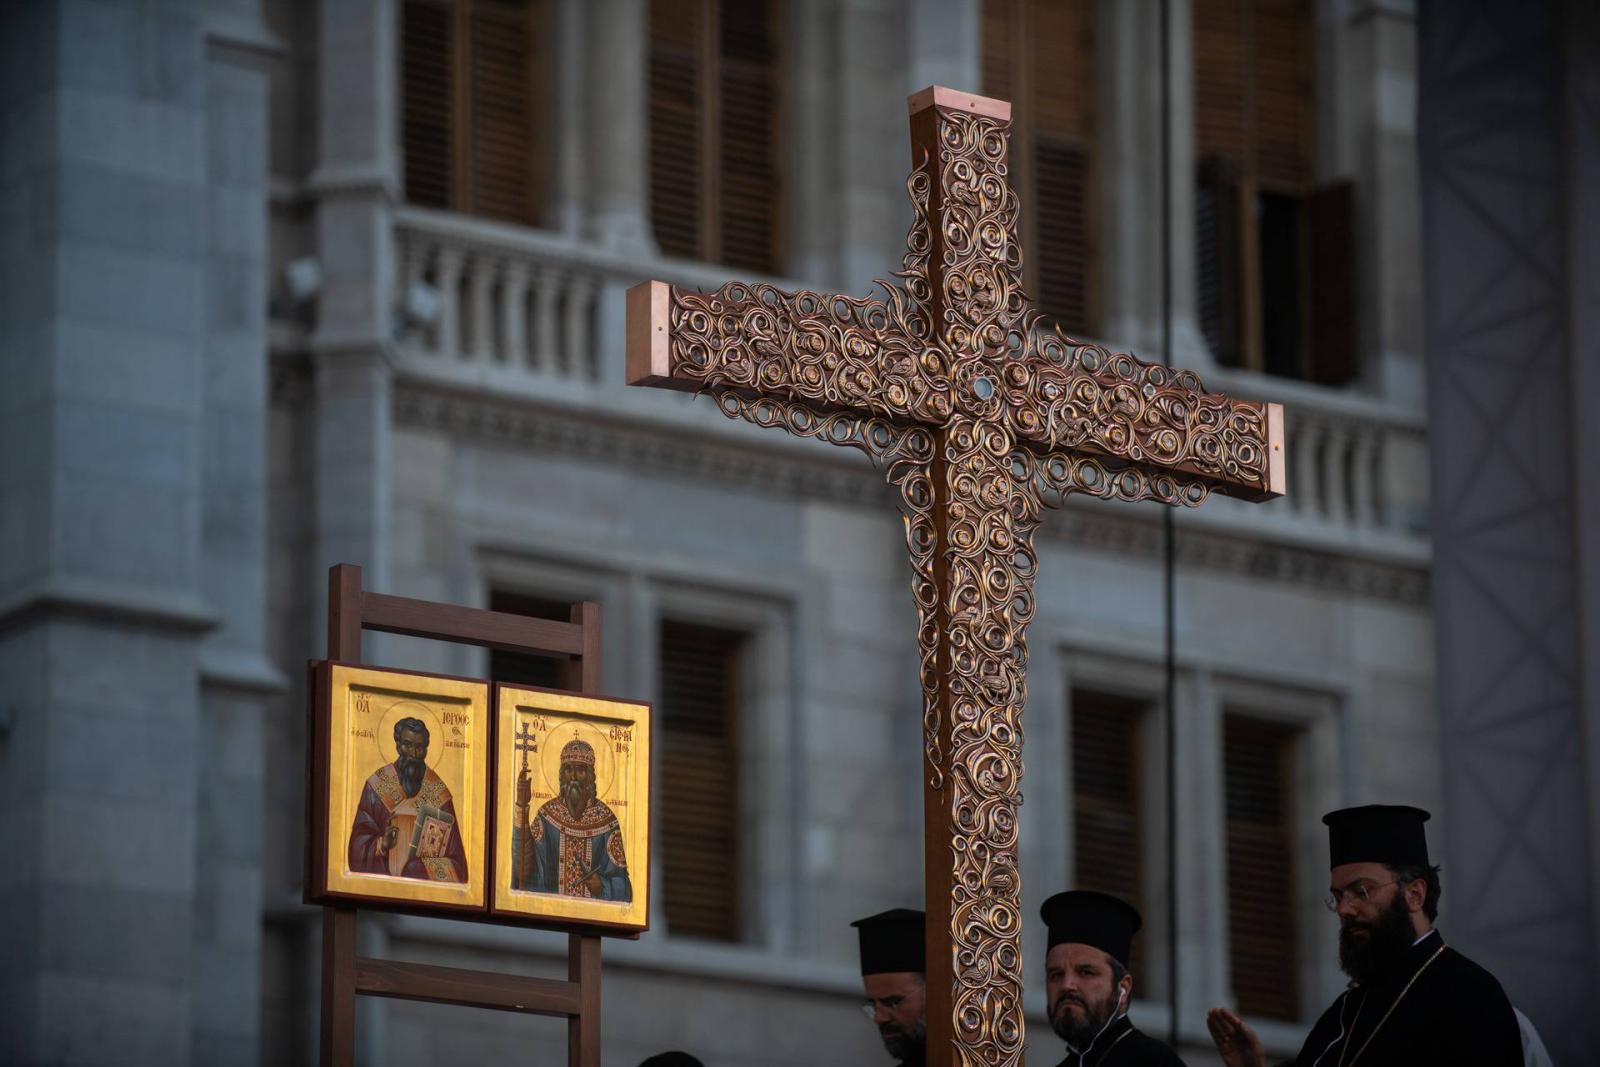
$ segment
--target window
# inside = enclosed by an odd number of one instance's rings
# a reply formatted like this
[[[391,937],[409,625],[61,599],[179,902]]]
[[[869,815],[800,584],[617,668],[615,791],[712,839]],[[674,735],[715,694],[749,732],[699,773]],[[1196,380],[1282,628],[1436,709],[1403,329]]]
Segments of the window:
[[[1294,917],[1296,908],[1292,786],[1294,749],[1298,732],[1292,727],[1231,714],[1224,717],[1228,927],[1233,992],[1242,1013],[1270,1018],[1293,1019],[1298,1018],[1298,938]]]
[[[1021,208],[1020,233],[1024,251],[1024,282],[1041,312],[1055,320],[1069,335],[1090,335],[1097,329],[1097,269],[1093,161],[1095,122],[1093,12],[1092,0],[983,0],[982,78],[985,94],[1013,102],[1010,165]]]
[[[703,260],[770,274],[779,270],[777,143],[777,4],[771,0],[652,0],[650,7],[650,194],[654,231],[663,254]]]
[[[1197,185],[1196,209],[1199,304],[1202,328],[1219,363],[1339,385],[1357,374],[1353,246],[1353,189],[1349,182],[1314,185],[1314,19],[1309,0],[1195,0],[1193,12]]]
[[[532,225],[539,224],[543,201],[545,65],[540,57],[547,5],[539,0],[404,0],[402,19],[402,138],[406,200],[412,203]]]
[[[490,653],[490,679],[510,684],[559,689],[570,687],[566,677],[567,661],[563,658],[493,649]],[[565,622],[570,620],[570,606],[568,602],[502,590],[493,590],[490,595],[489,610]]]
[[[1145,704],[1133,700],[1076,690],[1071,695],[1071,744],[1074,844],[1074,886],[1116,895],[1144,913],[1143,829],[1144,811],[1141,765]],[[1135,938],[1130,966],[1137,982],[1145,981],[1143,938]]]
[[[740,631],[663,619],[659,633],[660,695],[656,735],[659,754],[660,856],[665,916],[670,934],[724,941],[738,941],[742,930],[741,849],[738,713],[740,668],[748,636]]]

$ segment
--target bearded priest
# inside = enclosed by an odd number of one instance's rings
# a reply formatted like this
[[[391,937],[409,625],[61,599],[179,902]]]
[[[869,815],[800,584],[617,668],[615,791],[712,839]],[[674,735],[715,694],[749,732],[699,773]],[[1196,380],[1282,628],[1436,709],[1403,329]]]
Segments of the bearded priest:
[[[1402,1064],[1412,1067],[1521,1067],[1523,1060],[1517,1017],[1498,981],[1487,971],[1446,945],[1434,924],[1440,895],[1439,868],[1429,863],[1424,826],[1430,813],[1413,807],[1372,805],[1335,811],[1322,818],[1329,829],[1331,878],[1327,907],[1339,916],[1339,959],[1352,982],[1319,1019],[1293,1063],[1301,1067],[1373,1067]],[[1214,1008],[1206,1021],[1226,1067],[1261,1067],[1267,1063],[1260,1038],[1233,1011]]]
[[[1049,931],[1046,956],[1046,996],[1052,1030],[1067,1043],[1068,1056],[1057,1067],[1183,1067],[1183,1062],[1167,1045],[1138,1031],[1127,1015],[1134,979],[1128,968],[1133,937],[1142,924],[1137,910],[1117,897],[1093,891],[1075,890],[1056,894],[1045,901],[1040,911]]]

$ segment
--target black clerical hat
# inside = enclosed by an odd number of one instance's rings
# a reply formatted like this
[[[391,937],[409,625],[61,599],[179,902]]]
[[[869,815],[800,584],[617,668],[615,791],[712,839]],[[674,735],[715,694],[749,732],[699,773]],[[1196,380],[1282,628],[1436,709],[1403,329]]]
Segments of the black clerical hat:
[[[1141,917],[1133,907],[1117,897],[1089,890],[1074,890],[1058,893],[1047,899],[1041,907],[1041,915],[1048,928],[1047,951],[1060,943],[1082,943],[1101,949],[1126,967],[1130,958],[1132,938],[1142,925]]]
[[[1396,867],[1429,866],[1424,824],[1431,816],[1426,810],[1408,806],[1368,805],[1338,810],[1324,815],[1322,820],[1329,828],[1330,869],[1347,863],[1370,862]]]
[[[652,1056],[641,1063],[639,1067],[703,1067],[702,1061],[692,1055],[679,1051],[671,1051]]]
[[[925,917],[923,911],[896,908],[850,923],[859,930],[861,975],[904,972],[925,973]]]

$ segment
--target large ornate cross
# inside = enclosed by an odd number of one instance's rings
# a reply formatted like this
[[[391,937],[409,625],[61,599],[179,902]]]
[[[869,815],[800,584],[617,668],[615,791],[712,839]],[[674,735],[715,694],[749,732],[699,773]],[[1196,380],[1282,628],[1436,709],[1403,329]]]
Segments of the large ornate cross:
[[[734,282],[709,295],[648,281],[627,293],[628,382],[711,394],[726,415],[863,450],[899,490],[913,572],[923,696],[929,1064],[1019,1065],[1024,1035],[1017,852],[1027,625],[1033,614],[1034,532],[1044,509],[1070,493],[1196,506],[1212,491],[1257,501],[1284,493],[1282,408],[1205,392],[1197,376],[1070,339],[1028,307],[1016,230],[1018,201],[1008,182],[1009,103],[933,86],[909,98],[914,169],[907,184],[915,214],[898,285],[880,281],[884,294],[860,299]]]

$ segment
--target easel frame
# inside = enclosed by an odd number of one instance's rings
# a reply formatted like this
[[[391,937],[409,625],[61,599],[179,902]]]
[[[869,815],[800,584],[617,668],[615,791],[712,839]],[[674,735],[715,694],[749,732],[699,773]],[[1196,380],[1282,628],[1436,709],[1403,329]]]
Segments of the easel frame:
[[[358,956],[356,945],[357,906],[341,904],[323,908],[320,1063],[324,1067],[353,1067],[356,997],[364,995],[560,1017],[568,1019],[568,1067],[600,1067],[601,945],[598,933],[569,932],[567,981],[510,975]],[[601,610],[595,602],[572,603],[568,623],[363,591],[361,567],[343,563],[329,568],[327,658],[361,665],[361,631],[369,630],[566,658],[566,687],[583,694],[598,694],[601,682]]]

